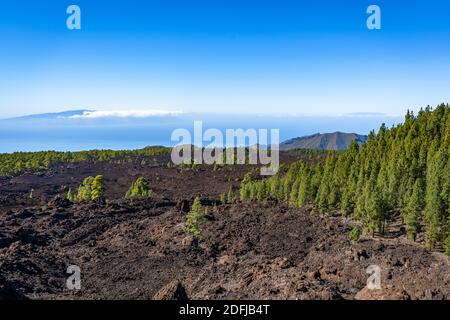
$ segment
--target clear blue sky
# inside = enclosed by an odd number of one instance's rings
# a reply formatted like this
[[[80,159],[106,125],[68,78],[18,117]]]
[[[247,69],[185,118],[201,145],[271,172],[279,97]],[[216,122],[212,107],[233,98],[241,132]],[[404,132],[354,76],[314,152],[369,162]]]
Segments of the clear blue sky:
[[[17,0],[1,2],[0,11],[0,117],[83,108],[102,110],[147,109],[170,109],[200,112],[229,112],[333,115],[358,112],[375,112],[404,115],[406,108],[416,109],[420,106],[450,101],[450,0],[331,1],[193,0],[128,1],[78,0]],[[82,12],[82,31],[66,30],[66,7],[71,4],[80,5]],[[372,32],[366,28],[366,8],[371,4],[380,5],[382,12],[382,30]]]

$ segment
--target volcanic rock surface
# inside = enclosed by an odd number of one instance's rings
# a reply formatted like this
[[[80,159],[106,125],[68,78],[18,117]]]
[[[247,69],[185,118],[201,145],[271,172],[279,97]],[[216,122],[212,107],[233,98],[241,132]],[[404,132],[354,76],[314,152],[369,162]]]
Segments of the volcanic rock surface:
[[[165,167],[165,159],[156,159],[143,166],[140,160],[118,164],[113,162],[61,165],[43,173],[26,173],[20,176],[0,180],[0,299],[225,299],[450,299],[450,262],[442,253],[429,251],[419,244],[407,241],[404,236],[388,238],[364,238],[358,243],[353,243],[347,239],[353,223],[340,217],[315,213],[310,208],[290,208],[286,205],[270,201],[258,203],[248,202],[226,205],[218,204],[220,195],[232,186],[236,192],[245,173],[253,169],[249,166],[226,166],[216,171],[207,166],[202,166],[196,171]],[[75,189],[86,176],[104,174],[106,187],[105,199],[97,202],[72,204],[63,199],[68,187]],[[189,207],[196,196],[201,196],[203,205],[209,207],[209,217],[202,227],[202,237],[197,240],[186,234],[183,229]],[[149,181],[155,195],[150,199],[124,200],[123,196],[133,180],[142,175]],[[70,290],[66,288],[67,268],[73,264],[81,268],[81,290]],[[370,290],[365,286],[370,275],[366,271],[370,265],[379,266],[381,273],[381,290]],[[281,161],[288,163],[296,159],[284,154]],[[33,199],[29,199],[28,194],[34,188]]]

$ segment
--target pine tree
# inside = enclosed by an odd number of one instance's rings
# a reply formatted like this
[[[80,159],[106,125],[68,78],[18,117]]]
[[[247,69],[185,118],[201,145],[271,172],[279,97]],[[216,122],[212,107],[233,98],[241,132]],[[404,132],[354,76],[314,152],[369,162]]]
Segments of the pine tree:
[[[240,200],[242,201],[250,198],[251,192],[251,185],[252,179],[252,175],[250,172],[246,174],[245,175],[241,183],[240,194]]]
[[[78,201],[87,201],[91,200],[91,187],[94,180],[94,177],[90,177],[92,176],[85,178],[83,182],[79,187],[77,192],[76,199]]]
[[[311,179],[311,171],[309,167],[305,167],[302,171],[300,179],[299,189],[297,197],[297,205],[298,207],[302,207],[306,205],[310,202],[312,201],[313,193]]]
[[[300,181],[300,176],[298,176],[292,186],[290,193],[289,200],[289,204],[291,207],[295,207],[297,205],[298,201],[298,197]]]
[[[421,219],[423,206],[423,201],[422,203],[423,195],[423,184],[419,178],[415,183],[407,206],[405,210],[405,216],[406,230],[409,238],[415,241],[417,233],[420,232]]]
[[[202,210],[201,201],[199,197],[196,197],[191,208],[191,209],[187,215],[187,220],[186,224],[184,228],[184,231],[189,234],[196,238],[197,238],[201,236],[201,225],[204,221],[207,214],[207,210]]]
[[[94,178],[90,176],[84,179],[83,183],[79,187],[76,196],[71,195],[73,202],[84,201],[96,200],[102,197],[105,190],[103,183],[103,176],[99,175]],[[68,196],[69,199],[69,193]],[[71,194],[71,190],[70,191]]]
[[[148,182],[145,178],[141,177],[140,177],[135,181],[133,182],[131,186],[128,190],[125,195],[125,198],[133,198],[140,197],[147,198],[152,196],[152,191],[149,187]]]
[[[267,185],[265,181],[266,180],[261,180],[257,182],[256,187],[256,199],[259,201],[266,199],[267,195]]]
[[[447,229],[447,223],[444,201],[441,194],[442,186],[442,169],[446,163],[445,154],[443,150],[439,150],[435,151],[430,151],[428,161],[426,183],[427,183],[426,194],[425,217],[425,226],[427,238],[427,242],[429,246],[433,247],[444,241]],[[431,150],[435,150],[437,147],[435,143],[431,148]]]
[[[333,187],[332,181],[333,177],[335,161],[336,160],[335,153],[331,153],[327,158],[325,165],[323,174],[316,199],[316,205],[319,210],[323,212],[328,210],[334,205],[335,199],[334,193],[337,191]]]
[[[383,213],[383,209],[381,196],[377,188],[373,189],[369,186],[366,192],[366,198],[367,196],[366,205],[367,206],[366,213],[366,229],[374,235],[374,231],[382,232]]]
[[[91,189],[91,200],[96,200],[102,197],[105,190],[105,188],[103,182],[103,176],[101,175],[97,175],[92,182]]]

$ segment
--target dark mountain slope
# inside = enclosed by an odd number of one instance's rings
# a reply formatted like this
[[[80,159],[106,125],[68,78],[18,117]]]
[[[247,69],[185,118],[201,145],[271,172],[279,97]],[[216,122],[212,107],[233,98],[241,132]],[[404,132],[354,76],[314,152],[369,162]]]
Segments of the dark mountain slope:
[[[352,141],[356,140],[360,144],[364,143],[367,139],[367,136],[352,133],[334,132],[334,133],[318,134],[290,139],[280,144],[280,150],[284,151],[289,150],[301,148],[304,149],[331,150],[345,150],[348,148]]]

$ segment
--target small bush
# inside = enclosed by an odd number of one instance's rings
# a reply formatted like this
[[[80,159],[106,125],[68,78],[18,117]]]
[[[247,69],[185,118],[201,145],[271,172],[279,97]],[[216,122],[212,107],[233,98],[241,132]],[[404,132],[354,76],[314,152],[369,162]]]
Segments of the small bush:
[[[146,179],[142,177],[140,177],[135,181],[134,181],[129,189],[125,194],[125,198],[130,198],[143,197],[147,198],[152,196],[152,190],[149,188],[148,183]]]
[[[358,227],[354,227],[349,234],[349,239],[354,242],[358,242],[362,234],[362,232],[360,228]]]

